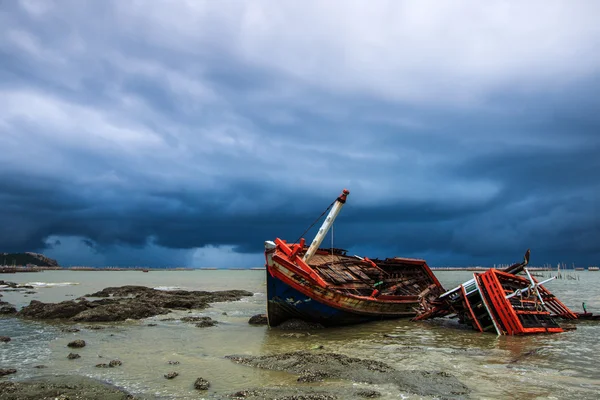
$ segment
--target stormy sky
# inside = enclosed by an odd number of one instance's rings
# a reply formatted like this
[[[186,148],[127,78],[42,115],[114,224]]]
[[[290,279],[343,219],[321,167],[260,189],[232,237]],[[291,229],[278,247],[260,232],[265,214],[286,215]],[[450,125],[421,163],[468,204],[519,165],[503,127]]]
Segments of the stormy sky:
[[[401,1],[138,1],[0,0],[0,252],[40,251],[66,265],[124,265],[218,267],[254,267],[263,265],[262,242],[277,237],[295,240],[346,187],[352,192],[334,227],[334,245],[370,257],[408,256],[427,259],[431,266],[508,263],[518,260],[531,247],[533,263],[600,264],[600,2],[592,1],[477,2]]]

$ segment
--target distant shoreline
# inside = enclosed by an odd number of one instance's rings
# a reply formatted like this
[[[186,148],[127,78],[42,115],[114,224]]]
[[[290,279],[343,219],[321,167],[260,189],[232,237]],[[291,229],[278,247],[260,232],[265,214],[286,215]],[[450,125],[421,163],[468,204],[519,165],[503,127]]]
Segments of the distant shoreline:
[[[5,273],[29,273],[55,270],[60,271],[131,271],[146,272],[169,271],[193,271],[224,270],[233,270],[237,271],[242,270],[265,270],[265,267],[255,268],[186,268],[182,267],[174,268],[156,268],[134,267],[57,267],[45,267],[41,266],[31,267],[6,267],[0,266],[0,274]]]

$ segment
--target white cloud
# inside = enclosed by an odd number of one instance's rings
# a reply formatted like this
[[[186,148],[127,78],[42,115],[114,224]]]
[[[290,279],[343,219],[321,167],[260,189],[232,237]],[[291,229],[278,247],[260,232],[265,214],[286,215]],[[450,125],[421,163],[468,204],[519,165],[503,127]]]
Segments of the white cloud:
[[[144,12],[138,9],[139,4],[124,2],[119,3],[119,11],[126,16],[130,27],[150,35],[158,44],[199,55],[214,45],[220,51],[236,55],[249,63],[283,73],[327,90],[352,92],[417,103],[436,102],[448,105],[463,103],[474,104],[507,85],[527,90],[556,87],[595,73],[600,68],[600,54],[594,49],[599,45],[600,25],[596,22],[600,7],[597,2],[538,1],[523,3],[493,2],[483,5],[473,1],[443,2],[432,1],[410,2],[391,1],[359,2],[270,2],[182,2],[175,5],[171,2],[157,1],[143,4]]]

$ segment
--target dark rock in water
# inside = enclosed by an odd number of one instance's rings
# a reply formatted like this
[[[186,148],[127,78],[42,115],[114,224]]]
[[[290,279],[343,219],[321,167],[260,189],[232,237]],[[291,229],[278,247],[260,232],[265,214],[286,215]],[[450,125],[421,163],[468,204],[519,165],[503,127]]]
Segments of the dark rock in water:
[[[166,313],[168,311],[140,301],[132,301],[125,304],[114,304],[104,305],[86,310],[79,313],[75,316],[71,318],[74,321],[98,322],[121,321],[128,319],[141,319],[157,315],[162,313]]]
[[[66,357],[69,359],[77,359],[81,357],[79,354],[73,353],[68,353],[70,354]]]
[[[328,377],[328,374],[324,372],[318,371],[305,371],[305,372],[301,374],[297,381],[302,383],[313,382],[323,381],[324,379]]]
[[[157,326],[157,324],[155,323],[150,323],[145,326],[152,327]]]
[[[318,329],[322,329],[325,327],[318,323],[307,322],[302,320],[296,319],[290,319],[277,326],[278,329],[283,330],[303,330]]]
[[[267,325],[268,323],[267,315],[265,314],[258,314],[253,316],[249,319],[248,323],[252,325]]]
[[[75,333],[80,331],[80,329],[72,327],[67,327],[69,328],[62,328],[61,331],[67,333]]]
[[[179,375],[178,372],[173,371],[173,372],[168,373],[163,376],[167,379],[173,379]]]
[[[93,330],[103,330],[107,328],[105,326],[97,325],[88,325],[83,327],[86,329]]]
[[[76,300],[64,301],[56,304],[33,301],[16,315],[25,318],[48,319],[67,319],[73,321],[100,322],[121,321],[128,319],[140,319],[168,313],[170,309],[205,309],[211,302],[236,301],[245,296],[253,296],[251,292],[240,290],[219,291],[215,292],[195,291],[163,291],[141,286],[110,287],[98,292],[86,295],[90,297],[102,297],[102,299],[92,301],[82,298]]]
[[[220,315],[227,316],[228,315],[227,312],[222,312],[222,314]]]
[[[181,320],[183,322],[198,322],[206,320],[207,318],[210,319],[210,317],[198,316],[191,316],[187,317],[182,317]]]
[[[134,399],[134,397],[128,393],[107,383],[94,379],[76,375],[68,376],[48,376],[33,378],[24,381],[14,382],[6,381],[0,382],[0,399],[29,400],[48,399],[73,400],[77,399],[94,400],[117,400]]]
[[[210,386],[210,383],[205,379],[201,377],[198,377],[194,384],[195,389],[200,390],[208,390]]]
[[[301,389],[290,387],[266,388],[258,388],[246,390],[242,390],[231,394],[227,397],[235,399],[262,400],[332,400],[343,399],[347,398],[343,395],[338,396],[336,390],[336,394],[330,393],[327,391],[318,390],[318,391],[302,387]]]
[[[453,376],[446,372],[434,371],[397,370],[382,362],[373,360],[354,358],[340,354],[330,353],[299,351],[295,352],[263,356],[225,356],[237,363],[267,369],[285,371],[312,378],[309,372],[316,371],[324,377],[376,384],[395,384],[400,390],[424,396],[451,398],[461,397],[471,391]]]
[[[35,366],[34,367],[34,368],[39,369],[47,368],[47,366],[43,365],[37,365]]]
[[[35,294],[38,292],[32,291],[26,291],[23,293],[28,294]]]
[[[167,363],[171,365],[177,365],[181,363],[178,361],[168,361]]]
[[[16,373],[18,371],[15,369],[10,368],[8,369],[0,369],[0,376],[3,376]]]
[[[17,287],[18,285],[17,283],[5,281],[4,280],[0,280],[0,286],[7,286],[9,288],[13,288],[13,289]]]
[[[100,363],[95,365],[96,368],[108,368],[110,367],[109,364],[105,363]]]
[[[0,301],[0,315],[12,315],[17,313],[17,309],[7,302]]]
[[[26,318],[47,319],[69,319],[88,309],[89,303],[86,299],[78,302],[71,300],[58,303],[43,303],[36,300],[32,300],[29,305],[20,310],[17,314],[17,316]]]
[[[114,359],[116,360],[111,360],[109,363],[109,367],[114,367],[123,365],[121,364],[123,363],[119,360],[118,360]]]
[[[209,319],[207,319],[195,324],[196,327],[200,327],[201,328],[214,326],[218,324],[218,322],[213,320],[208,317],[207,318]]]
[[[81,348],[86,346],[86,342],[84,340],[78,339],[79,340],[75,340],[67,344],[69,345],[66,346],[73,348]]]
[[[206,327],[215,326],[218,322],[213,320],[209,317],[201,316],[191,316],[189,317],[185,317],[181,318],[182,323],[183,322],[189,322],[196,323],[195,326],[198,327]]]
[[[0,342],[2,342],[6,343],[11,341],[11,338],[7,336],[0,336]]]
[[[357,396],[365,398],[376,398],[381,397],[381,393],[377,391],[373,390],[358,390],[356,394]]]

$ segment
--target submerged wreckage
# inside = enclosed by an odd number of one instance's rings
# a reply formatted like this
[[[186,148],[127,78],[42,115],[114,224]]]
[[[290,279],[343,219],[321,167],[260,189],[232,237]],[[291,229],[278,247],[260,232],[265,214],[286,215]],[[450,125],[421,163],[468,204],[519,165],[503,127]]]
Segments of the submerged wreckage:
[[[472,279],[443,294],[430,305],[430,309],[418,315],[414,320],[422,320],[455,314],[461,323],[469,325],[478,332],[494,332],[500,335],[518,335],[540,333],[557,333],[565,331],[558,323],[558,319],[578,319],[578,314],[574,313],[542,285],[556,278],[554,277],[539,283],[525,267],[529,261],[530,252],[528,249],[522,263],[515,264],[503,270],[490,269],[482,273],[474,273]],[[527,277],[516,275],[524,271]]]
[[[472,279],[449,291],[445,290],[424,260],[398,257],[381,260],[347,255],[345,250],[318,248],[346,201],[349,191],[345,190],[328,208],[329,213],[311,244],[308,248],[303,237],[296,243],[288,243],[280,238],[265,243],[267,286],[267,316],[269,326],[274,327],[289,319],[295,318],[328,326],[342,325],[393,318],[410,318],[414,321],[451,316],[481,332],[494,332],[500,335],[515,335],[564,332],[557,320],[595,319],[591,313],[574,313],[542,285],[556,277],[539,282],[526,269],[530,254],[528,250],[523,261],[502,270],[493,269],[474,273]],[[527,276],[518,276],[523,271]]]

